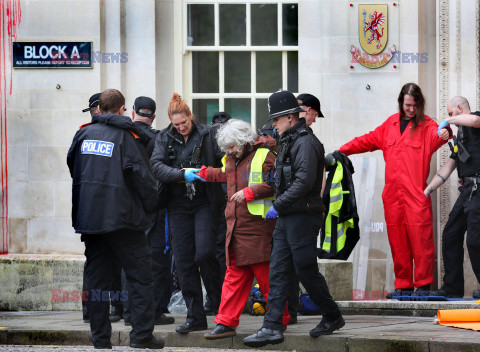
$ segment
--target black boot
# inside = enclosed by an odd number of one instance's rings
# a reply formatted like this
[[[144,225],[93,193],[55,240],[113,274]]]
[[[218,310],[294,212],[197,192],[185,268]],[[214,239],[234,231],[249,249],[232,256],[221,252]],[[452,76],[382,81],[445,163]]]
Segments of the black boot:
[[[396,289],[388,293],[387,293],[385,297],[388,299],[391,299],[397,296],[411,296],[413,292],[413,288],[406,288],[404,289]]]
[[[160,338],[153,337],[148,341],[140,343],[130,342],[130,347],[136,348],[147,349],[161,349],[165,346],[164,340]]]
[[[123,306],[121,305],[112,305],[111,308],[111,312],[109,318],[110,322],[112,323],[117,322],[122,319],[123,319]]]
[[[430,292],[431,285],[429,284],[428,284],[418,287],[414,293],[412,293],[412,296],[429,296]]]
[[[243,339],[243,343],[250,347],[261,347],[270,344],[278,344],[284,341],[283,334],[281,330],[276,330],[272,329],[262,328],[255,333]]]
[[[183,324],[179,326],[176,328],[176,332],[182,334],[186,334],[193,331],[206,330],[208,329],[208,326],[206,322],[205,323],[189,322],[188,321]]]
[[[341,314],[334,320],[329,320],[328,321],[326,317],[323,317],[321,321],[314,329],[310,330],[310,333],[309,333],[311,337],[316,337],[324,335],[328,335],[332,334],[335,330],[339,330],[341,328],[345,325],[345,322]]]
[[[166,325],[173,324],[175,321],[174,317],[168,316],[164,315],[166,314],[161,314],[160,316],[155,318],[154,324],[157,325]]]

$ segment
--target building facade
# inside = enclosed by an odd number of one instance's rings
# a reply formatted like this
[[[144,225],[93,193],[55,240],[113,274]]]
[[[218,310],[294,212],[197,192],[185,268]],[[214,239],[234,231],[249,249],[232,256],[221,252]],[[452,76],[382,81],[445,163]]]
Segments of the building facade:
[[[469,100],[473,110],[480,109],[480,0],[371,1],[305,0],[292,1],[226,0],[6,0],[0,9],[3,19],[1,64],[2,76],[2,200],[3,237],[0,249],[13,253],[83,253],[83,245],[71,226],[71,180],[66,163],[66,153],[76,130],[90,119],[88,113],[82,114],[90,95],[108,88],[118,88],[126,97],[128,114],[136,96],[147,95],[157,101],[155,128],[168,126],[167,107],[173,92],[178,92],[187,100],[200,121],[209,123],[213,114],[220,110],[250,122],[259,129],[267,118],[267,96],[281,88],[297,93],[309,92],[320,98],[324,119],[318,119],[312,128],[329,153],[354,137],[373,129],[398,110],[397,99],[401,86],[409,81],[421,85],[427,102],[426,114],[440,122],[447,116],[446,107],[450,97],[461,94]],[[393,286],[393,268],[384,220],[381,194],[384,183],[384,161],[380,151],[363,156],[375,160],[375,178],[371,214],[365,221],[360,235],[368,237],[368,260],[363,268],[364,282],[360,287],[366,292],[390,290]],[[95,58],[91,68],[12,68],[11,42],[91,42]],[[353,58],[352,47],[361,50],[363,5],[384,5],[388,30],[382,33],[384,52],[396,52],[387,64],[377,68],[366,67]],[[434,230],[439,250],[441,233],[457,195],[456,172],[434,198]],[[465,251],[466,293],[478,287]],[[449,158],[449,147],[442,147],[432,161],[432,173]],[[442,262],[438,249],[437,277],[441,278]]]

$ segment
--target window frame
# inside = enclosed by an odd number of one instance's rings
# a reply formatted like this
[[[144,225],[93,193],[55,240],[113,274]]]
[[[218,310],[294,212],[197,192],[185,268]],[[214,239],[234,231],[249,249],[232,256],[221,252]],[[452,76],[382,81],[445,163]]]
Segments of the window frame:
[[[274,92],[268,93],[256,93],[256,52],[263,51],[270,51],[281,52],[282,56],[282,89],[287,89],[288,85],[288,62],[287,60],[288,52],[293,51],[298,53],[299,49],[298,45],[283,45],[283,4],[294,4],[299,6],[299,0],[235,0],[229,1],[223,0],[183,0],[183,18],[182,31],[184,34],[182,38],[182,42],[184,62],[184,78],[183,82],[185,97],[191,107],[194,99],[218,99],[219,103],[219,111],[224,111],[225,105],[225,99],[234,98],[249,98],[251,102],[251,123],[254,128],[257,124],[256,109],[256,99],[267,99]],[[218,93],[193,93],[193,84],[192,53],[196,51],[214,51],[219,53],[219,89]],[[251,5],[253,4],[277,4],[277,44],[281,42],[281,45],[264,46],[251,46]],[[220,23],[219,12],[220,14],[220,4],[240,4],[246,6],[246,45],[234,46],[221,46],[219,33]],[[251,53],[251,93],[225,93],[225,51],[246,51]],[[206,46],[187,46],[188,26],[188,5],[192,4],[209,5],[214,5],[214,45]],[[299,92],[291,92],[296,95]]]

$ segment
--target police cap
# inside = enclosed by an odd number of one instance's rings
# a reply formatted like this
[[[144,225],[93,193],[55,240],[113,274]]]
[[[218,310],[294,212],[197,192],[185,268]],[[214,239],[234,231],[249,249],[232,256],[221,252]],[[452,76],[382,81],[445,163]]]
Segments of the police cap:
[[[156,104],[154,100],[148,97],[144,96],[140,96],[135,99],[135,101],[133,107],[133,109],[138,115],[152,119],[154,118],[154,114],[156,110]],[[142,109],[150,110],[151,111],[150,115],[144,112],[140,112],[141,108]]]

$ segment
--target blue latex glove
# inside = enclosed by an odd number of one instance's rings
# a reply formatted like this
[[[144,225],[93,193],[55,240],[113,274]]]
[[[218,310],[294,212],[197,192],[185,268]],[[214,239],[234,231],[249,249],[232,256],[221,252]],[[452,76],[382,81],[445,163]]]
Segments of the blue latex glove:
[[[197,180],[206,181],[198,175],[195,174],[195,173],[200,171],[200,169],[189,169],[184,171],[184,178],[186,182],[191,183]]]
[[[441,129],[445,128],[446,127],[450,126],[450,124],[445,120],[439,125],[438,130],[438,134],[440,137],[440,133]]]
[[[264,220],[275,220],[278,216],[279,215],[277,211],[275,210],[273,206],[271,207],[270,207],[266,215]]]

